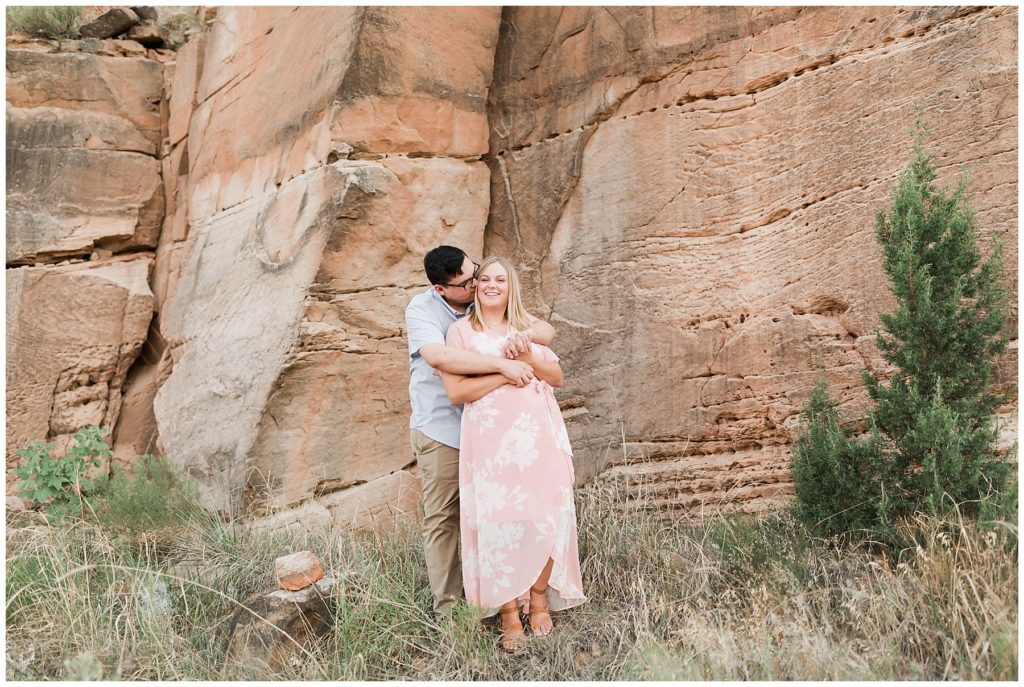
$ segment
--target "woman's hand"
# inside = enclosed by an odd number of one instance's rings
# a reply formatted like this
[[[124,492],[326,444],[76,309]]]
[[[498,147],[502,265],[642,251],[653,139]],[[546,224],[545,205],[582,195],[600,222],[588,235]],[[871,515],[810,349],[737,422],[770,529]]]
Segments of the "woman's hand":
[[[524,348],[515,355],[514,360],[520,361],[528,364],[532,366],[534,365],[535,361],[531,344],[527,343]]]
[[[516,332],[510,336],[505,345],[505,356],[510,359],[518,359],[519,354],[531,350],[532,334],[528,331]]]

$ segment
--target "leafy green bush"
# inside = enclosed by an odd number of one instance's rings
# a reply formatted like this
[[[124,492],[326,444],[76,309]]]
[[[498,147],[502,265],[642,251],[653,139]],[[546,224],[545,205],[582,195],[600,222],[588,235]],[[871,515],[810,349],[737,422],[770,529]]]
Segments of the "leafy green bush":
[[[78,38],[81,19],[81,7],[71,6],[24,6],[22,7],[7,7],[6,16],[8,32],[18,30],[31,34],[48,38]]]
[[[106,431],[103,427],[91,426],[79,429],[73,437],[74,443],[65,456],[59,458],[52,455],[55,445],[33,440],[28,446],[17,451],[23,462],[14,471],[20,480],[16,488],[22,497],[43,505],[44,512],[53,519],[69,514],[80,514],[82,506],[82,494],[93,486],[94,480],[89,477],[90,469],[100,467],[102,458],[109,458],[112,452],[102,438]]]
[[[1015,392],[994,390],[996,357],[1006,349],[1006,290],[999,282],[1002,274],[1001,245],[997,240],[988,258],[981,258],[975,216],[969,205],[968,180],[964,175],[952,195],[933,185],[938,173],[923,146],[929,133],[919,115],[915,124],[913,160],[901,171],[889,212],[878,213],[875,234],[883,252],[883,265],[898,306],[893,312],[880,314],[879,350],[896,371],[886,385],[875,375],[866,371],[863,377],[874,406],[870,411],[871,437],[853,440],[839,428],[837,414],[823,383],[818,386],[804,412],[804,432],[794,446],[795,513],[803,522],[821,531],[834,534],[864,527],[885,538],[897,520],[918,512],[937,514],[962,509],[968,514],[1010,519],[1016,511],[1011,465],[996,454],[995,410]]]

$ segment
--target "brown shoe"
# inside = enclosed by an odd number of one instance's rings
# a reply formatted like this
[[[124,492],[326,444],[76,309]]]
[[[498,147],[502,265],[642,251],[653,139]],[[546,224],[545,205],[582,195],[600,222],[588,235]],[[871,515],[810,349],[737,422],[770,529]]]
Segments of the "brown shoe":
[[[525,634],[520,618],[519,610],[518,607],[507,609],[500,609],[501,623],[501,633],[500,640],[502,648],[506,651],[513,654],[517,653],[525,648]]]
[[[530,601],[529,622],[533,635],[544,636],[550,634],[553,629],[553,622],[548,609],[547,598],[547,587],[540,590],[530,587]]]

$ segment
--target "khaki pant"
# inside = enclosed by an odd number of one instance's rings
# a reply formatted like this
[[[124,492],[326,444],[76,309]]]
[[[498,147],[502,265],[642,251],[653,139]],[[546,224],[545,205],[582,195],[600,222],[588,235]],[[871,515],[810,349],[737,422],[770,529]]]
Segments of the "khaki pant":
[[[413,428],[410,433],[412,446],[421,472],[424,514],[423,535],[429,584],[434,597],[434,611],[439,614],[450,613],[454,602],[463,597],[463,586],[458,548],[460,529],[459,496],[459,451],[429,437]]]

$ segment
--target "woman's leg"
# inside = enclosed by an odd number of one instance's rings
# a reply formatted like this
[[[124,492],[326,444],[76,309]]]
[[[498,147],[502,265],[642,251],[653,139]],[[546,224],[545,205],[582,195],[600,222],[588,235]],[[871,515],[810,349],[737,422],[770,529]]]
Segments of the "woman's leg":
[[[525,635],[519,615],[518,602],[514,599],[500,607],[501,639],[502,648],[511,653],[515,653],[525,648]]]
[[[548,581],[553,567],[553,559],[550,558],[530,590],[530,609],[529,620],[532,632],[538,635],[547,635],[553,630],[553,622],[548,611],[547,596]]]

